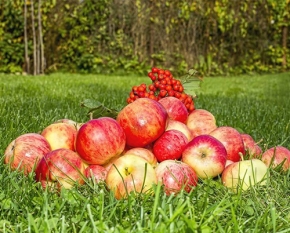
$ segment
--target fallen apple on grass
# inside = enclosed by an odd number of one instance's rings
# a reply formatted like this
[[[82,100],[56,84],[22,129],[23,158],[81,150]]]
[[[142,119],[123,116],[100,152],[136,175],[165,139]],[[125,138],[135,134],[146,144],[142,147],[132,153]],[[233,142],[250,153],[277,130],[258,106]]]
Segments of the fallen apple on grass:
[[[227,152],[223,144],[217,139],[210,135],[199,135],[189,142],[182,153],[182,161],[190,166],[196,173],[199,178],[212,178],[217,176],[222,173],[225,167],[227,158]]]
[[[186,124],[190,130],[192,134],[193,138],[197,136],[205,134],[209,134],[209,133],[217,128],[216,120],[214,115],[212,113],[207,110],[203,109],[195,109],[195,110],[191,112],[188,116]]]
[[[76,126],[70,123],[58,122],[57,123],[53,123],[44,128],[42,132],[41,133],[42,136],[46,138],[49,143],[51,147],[51,150],[54,150],[62,148],[69,149],[75,151],[75,142],[77,131]]]
[[[126,137],[124,133],[123,129],[115,119],[108,117],[102,117],[90,120],[82,125],[78,131],[76,138],[76,151],[86,163],[91,164],[103,165],[109,162],[112,158],[117,156],[121,154],[125,147],[126,141]]]
[[[161,136],[164,132],[166,128],[167,124],[168,115],[164,107],[157,101],[147,98],[140,98],[125,106],[119,113],[117,117],[118,122],[124,130],[126,137],[126,142],[128,146],[135,147],[144,147],[153,142]]]
[[[233,163],[227,166],[224,170],[222,174],[222,184],[237,193],[239,189],[244,191],[248,189],[252,186],[259,184],[260,185],[265,185],[267,180],[266,179],[269,175],[268,168],[265,163],[258,159],[252,159],[248,160],[243,160],[236,162]]]
[[[100,165],[90,164],[92,165],[87,166],[84,172],[85,177],[93,179],[97,183],[101,182],[105,182],[105,181],[107,174],[107,169],[104,167]]]
[[[38,164],[35,170],[35,177],[36,181],[40,182],[43,188],[54,186],[57,188],[62,187],[68,189],[72,188],[76,184],[84,184],[84,172],[86,165],[81,158],[77,153],[71,150],[67,149],[57,149],[50,152],[43,156],[43,157]]]
[[[252,158],[257,158],[262,155],[262,150],[261,148],[256,142],[251,135],[245,133],[241,133],[241,136],[244,143],[246,153]]]
[[[228,126],[220,126],[210,133],[210,135],[214,137],[220,141],[225,147],[227,152],[227,160],[232,160],[230,161],[236,162],[241,160],[241,156],[245,156],[245,149],[243,140],[240,133],[235,128]]]
[[[9,144],[4,153],[4,163],[9,165],[12,170],[16,170],[23,171],[25,175],[26,175],[34,170],[38,163],[44,155],[51,151],[50,145],[46,139],[41,135],[36,133],[27,133],[19,136]]]
[[[120,199],[125,198],[132,192],[137,193],[147,193],[152,191],[152,186],[157,183],[156,173],[152,165],[151,165],[144,159],[139,156],[130,154],[126,154],[115,160],[109,170],[106,179],[106,183],[109,189],[113,192],[116,199]]]
[[[286,147],[280,146],[277,146],[270,148],[263,153],[261,159],[268,167],[275,168],[278,166],[282,166],[282,168],[285,172],[286,171],[290,168],[290,149],[289,151]]]
[[[158,102],[162,104],[162,105],[166,110],[168,114],[169,119],[175,120],[180,122],[185,123],[188,117],[188,111],[186,107],[182,101],[177,98],[170,96],[166,96],[168,97],[161,98]]]
[[[139,147],[135,147],[135,148],[130,149],[126,151],[123,155],[130,154],[139,156],[144,159],[150,164],[154,167],[157,165],[157,160],[153,152],[148,149]]]
[[[198,178],[195,171],[188,165],[180,161],[172,160],[164,160],[163,162],[159,163],[155,169],[157,178],[159,183],[160,181],[161,185],[163,185],[165,193],[168,195],[172,194],[176,194],[180,192],[183,190],[189,193],[197,184],[198,182]]]
[[[167,131],[166,131],[154,142],[153,147],[153,153],[157,159],[158,162],[161,162],[165,160],[179,160],[181,157],[182,153],[188,142],[188,140],[186,136],[181,132],[177,130],[169,130]]]

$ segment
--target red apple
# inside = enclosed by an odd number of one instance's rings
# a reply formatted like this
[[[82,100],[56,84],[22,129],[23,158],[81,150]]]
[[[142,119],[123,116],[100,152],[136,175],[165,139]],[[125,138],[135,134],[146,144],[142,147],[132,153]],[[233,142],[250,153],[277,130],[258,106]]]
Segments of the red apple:
[[[147,98],[140,98],[125,106],[119,113],[117,117],[117,120],[123,129],[126,135],[126,142],[129,146],[134,147],[143,147],[151,143],[160,137],[163,133],[167,125],[167,120],[168,116],[166,111],[164,107],[158,102],[154,100]]]
[[[197,185],[198,179],[198,178],[194,170],[188,165],[180,161],[172,160],[165,160],[160,163],[159,163],[155,169],[158,181],[159,182],[164,186],[164,190],[167,195],[180,193],[179,192],[182,190],[186,190],[184,191],[189,192]]]
[[[210,135],[218,139],[225,147],[227,151],[227,159],[236,162],[241,160],[241,156],[245,155],[245,149],[244,145],[243,140],[240,133],[234,128],[227,126],[221,126],[216,129],[210,133]]]
[[[162,161],[170,159],[171,160],[177,160],[181,158],[182,153],[188,142],[188,140],[185,135],[181,132],[177,130],[168,130],[163,133],[155,142],[153,146],[153,153],[157,159],[158,162],[162,162]]]
[[[196,173],[199,178],[212,178],[217,176],[222,173],[225,167],[227,158],[227,152],[223,144],[218,140],[212,136],[208,135],[199,135],[189,142],[184,150],[182,154],[182,161],[192,167]]]
[[[261,160],[257,159],[252,159],[248,160],[244,160],[232,163],[225,168],[222,174],[222,181],[223,185],[231,189],[235,192],[236,192],[240,189],[242,190],[246,190],[250,187],[257,184],[264,185],[266,184],[266,177],[269,175],[267,167]]]
[[[157,179],[155,171],[152,165],[151,165],[144,159],[136,155],[126,154],[115,160],[113,164],[107,174],[106,181],[107,186],[115,195],[116,199],[120,199],[125,198],[132,192],[139,193],[143,193],[152,191],[152,185],[157,183]]]
[[[261,160],[269,167],[270,167],[274,168],[283,163],[282,168],[285,172],[286,171],[290,168],[290,151],[286,148],[282,146],[277,146],[270,148],[263,153],[262,156]]]
[[[56,123],[65,123],[73,125],[76,129],[77,130],[81,127],[82,123],[83,125],[84,123],[77,122],[73,120],[65,118],[61,119],[60,119],[55,122]]]
[[[107,173],[107,169],[104,167],[100,165],[99,165],[92,164],[85,168],[84,175],[88,178],[92,178],[94,179],[96,183],[103,182],[105,181]]]
[[[188,116],[188,112],[186,107],[183,103],[182,101],[177,98],[171,96],[167,96],[167,97],[162,98],[157,102],[161,103],[166,110],[168,114],[169,119],[175,120],[184,123],[186,122]]]
[[[174,120],[170,120],[169,118],[168,123],[166,129],[166,131],[173,129],[177,130],[183,133],[187,137],[188,141],[191,141],[193,138],[191,131],[189,129],[186,124],[183,123],[179,121]]]
[[[76,141],[76,149],[77,153],[81,156],[84,161],[89,164],[93,164],[102,165],[108,163],[112,158],[117,156],[121,154],[125,148],[126,138],[124,132],[122,128],[115,119],[107,117],[102,117],[90,120],[81,126],[77,134]]]
[[[58,123],[54,123],[47,126],[41,133],[42,136],[46,138],[50,145],[52,150],[63,148],[73,150],[75,150],[75,140],[77,132],[77,130],[75,126],[71,124],[67,123],[60,122]]]
[[[4,153],[4,163],[8,164],[12,170],[22,170],[24,173],[26,175],[34,170],[40,159],[47,153],[51,150],[50,146],[48,142],[44,137],[39,134],[33,133],[27,133],[18,137],[9,144]]]
[[[205,134],[209,134],[209,133],[217,128],[216,121],[216,120],[213,114],[210,112],[204,109],[196,109],[190,113],[187,120],[186,124],[190,130],[192,134],[193,138],[197,136]]]
[[[245,148],[245,150],[250,157],[256,158],[260,156],[262,154],[262,150],[258,144],[255,141],[250,134],[241,133],[241,136],[243,140]]]
[[[62,148],[60,149],[54,150],[46,154],[40,161],[35,171],[37,181],[41,182],[43,188],[49,187],[54,184],[58,187],[61,186],[68,189],[72,188],[74,184],[78,183],[79,184],[84,184],[84,175],[85,165],[83,161],[79,155],[75,152],[71,150]]]
[[[154,168],[157,164],[157,160],[155,156],[152,151],[149,151],[151,150],[144,148],[136,147],[131,149],[130,149],[125,152],[124,155],[129,154],[131,154],[139,156],[143,158],[148,161],[148,163],[152,165]]]

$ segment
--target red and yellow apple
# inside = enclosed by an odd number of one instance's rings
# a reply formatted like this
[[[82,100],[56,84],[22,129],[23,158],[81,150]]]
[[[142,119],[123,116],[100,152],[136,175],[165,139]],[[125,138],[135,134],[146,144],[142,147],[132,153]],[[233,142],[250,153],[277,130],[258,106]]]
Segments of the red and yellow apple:
[[[162,161],[170,159],[171,160],[179,160],[181,157],[182,153],[188,142],[188,140],[186,136],[181,132],[177,130],[169,130],[167,131],[166,131],[154,142],[153,147],[153,153],[157,159],[158,162],[162,162]]]
[[[49,143],[51,147],[51,150],[54,150],[62,148],[73,150],[75,150],[75,142],[77,131],[76,127],[73,124],[61,122],[57,122],[59,123],[53,123],[49,125],[45,128],[43,130],[41,133],[42,136],[46,138],[46,139]]]
[[[163,185],[165,193],[168,195],[172,194],[176,194],[180,192],[182,190],[184,190],[189,193],[197,184],[198,182],[198,178],[195,171],[188,165],[180,161],[172,160],[165,160],[160,163],[159,163],[155,169],[158,182],[160,182],[162,186]]]
[[[9,165],[12,170],[19,170],[23,171],[25,175],[33,171],[37,165],[40,159],[47,153],[51,151],[50,145],[44,137],[39,134],[35,133],[28,133],[21,135],[14,140],[10,142],[4,153],[4,163]]]
[[[232,163],[225,168],[222,174],[222,181],[223,185],[231,189],[235,192],[236,192],[241,189],[242,190],[247,190],[248,188],[257,184],[261,185],[265,185],[266,183],[266,179],[269,175],[268,168],[265,163],[258,159],[251,159],[249,160],[244,160]]]
[[[134,147],[136,148],[132,148],[126,151],[123,155],[130,154],[139,156],[145,159],[150,164],[154,167],[157,165],[157,160],[155,156],[152,151],[149,150],[149,149],[138,147]]]
[[[87,166],[84,172],[84,175],[88,178],[92,178],[97,183],[101,182],[105,182],[106,177],[107,173],[107,169],[100,165],[92,164],[88,166]]]
[[[225,167],[227,158],[227,152],[223,144],[218,140],[212,136],[208,135],[199,135],[189,142],[184,150],[182,154],[182,161],[192,167],[196,173],[199,178],[212,178],[217,176],[222,173]]]
[[[135,147],[144,147],[149,144],[153,142],[161,136],[164,132],[166,128],[167,124],[168,115],[164,107],[157,101],[147,98],[140,98],[125,106],[119,113],[117,117],[118,122],[124,130],[126,137],[126,142],[128,146]]]
[[[112,158],[120,155],[123,151],[125,147],[126,141],[126,137],[124,133],[123,129],[115,119],[108,117],[102,117],[90,120],[81,126],[77,133],[76,140],[76,151],[86,163],[91,164],[103,165],[109,162]]]
[[[183,133],[187,137],[188,141],[191,141],[193,138],[191,131],[189,129],[186,124],[183,123],[179,121],[169,119],[168,122],[166,129],[166,131],[174,129],[175,130],[177,130]]]
[[[262,150],[258,144],[255,141],[251,135],[245,133],[241,133],[241,136],[243,140],[245,148],[246,153],[251,157],[253,158],[257,158],[262,155]]]
[[[261,159],[268,167],[275,168],[280,165],[282,165],[282,169],[285,171],[287,171],[290,167],[290,149],[289,151],[286,147],[280,146],[276,146],[270,148],[263,153]]]
[[[170,96],[166,96],[168,97],[161,98],[158,102],[162,104],[162,105],[166,110],[168,114],[169,119],[175,120],[180,122],[185,123],[187,119],[188,115],[188,111],[186,107],[182,101],[177,98]]]
[[[72,188],[75,184],[84,184],[84,176],[85,164],[79,155],[74,151],[67,149],[62,148],[51,151],[42,157],[35,170],[36,177],[36,181],[40,181],[43,188],[54,186],[57,187],[61,186],[68,189]]]
[[[245,155],[245,149],[243,140],[240,133],[234,128],[229,126],[222,126],[217,128],[209,134],[219,140],[225,147],[227,151],[227,159],[236,162],[241,160],[241,157]]]
[[[106,183],[109,189],[113,192],[116,199],[120,199],[125,198],[132,192],[137,193],[142,193],[149,192],[153,191],[152,186],[157,183],[156,173],[152,165],[151,165],[144,159],[136,155],[127,154],[122,156],[114,161],[107,174]]]
[[[209,133],[217,128],[216,120],[214,115],[210,112],[204,109],[194,109],[188,116],[188,118],[186,124],[190,130],[192,134],[193,138],[197,136],[205,134],[209,134]]]

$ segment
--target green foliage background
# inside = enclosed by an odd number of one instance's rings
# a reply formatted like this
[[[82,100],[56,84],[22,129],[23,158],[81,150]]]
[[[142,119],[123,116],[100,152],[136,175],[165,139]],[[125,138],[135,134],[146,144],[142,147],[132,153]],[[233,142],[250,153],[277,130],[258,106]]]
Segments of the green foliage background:
[[[283,55],[289,58],[290,54],[289,50],[290,38],[287,36],[287,46],[282,46],[282,29],[286,28],[289,32],[290,24],[290,0],[266,0],[248,1],[212,0],[208,1],[196,0],[102,0],[47,0],[42,2],[42,22],[43,26],[46,64],[46,72],[62,71],[92,73],[141,73],[153,65],[169,69],[175,73],[182,73],[186,70],[193,68],[206,75],[221,75],[257,72],[276,72],[290,69],[290,58],[283,66],[282,61]],[[22,72],[24,64],[24,29],[23,0],[0,0],[0,72]],[[30,6],[28,0],[28,30],[30,53],[32,50],[32,40]],[[37,1],[34,0],[35,8],[37,12]]]

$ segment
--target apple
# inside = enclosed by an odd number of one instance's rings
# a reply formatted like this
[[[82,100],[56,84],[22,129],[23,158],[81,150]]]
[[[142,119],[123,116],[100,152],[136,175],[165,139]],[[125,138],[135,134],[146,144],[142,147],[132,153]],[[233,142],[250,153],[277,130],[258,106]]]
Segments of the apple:
[[[154,100],[147,98],[140,98],[125,106],[119,113],[117,117],[118,122],[124,130],[126,137],[126,142],[128,146],[135,147],[144,147],[149,144],[153,142],[161,136],[164,132],[166,128],[167,124],[168,115],[164,107],[158,102]]]
[[[53,123],[49,125],[45,128],[43,130],[41,133],[42,136],[46,138],[46,139],[49,143],[51,147],[51,150],[54,150],[62,148],[73,150],[75,150],[75,142],[77,131],[76,127],[73,124],[61,122],[57,122],[59,123]]]
[[[168,122],[166,129],[166,131],[173,129],[177,130],[183,133],[187,137],[188,141],[191,141],[193,138],[191,131],[189,129],[186,124],[183,123],[179,121],[169,119]]]
[[[226,167],[231,164],[234,163],[234,162],[230,160],[226,160],[226,162],[225,167]]]
[[[77,133],[76,140],[76,151],[86,163],[90,164],[94,164],[101,165],[108,163],[112,158],[117,156],[121,154],[125,148],[126,141],[126,137],[122,127],[118,123],[115,119],[108,117],[101,117],[99,118],[90,120],[81,126]]]
[[[23,171],[25,175],[27,175],[34,170],[40,159],[47,153],[51,150],[50,146],[48,142],[44,137],[39,134],[35,133],[27,133],[17,137],[17,138],[10,142],[6,149],[4,153],[4,163],[9,165],[12,170],[19,170]]]
[[[168,114],[169,119],[175,120],[180,122],[185,123],[187,119],[188,115],[188,111],[186,107],[182,101],[175,97],[170,96],[166,96],[168,97],[161,98],[158,102],[162,104],[162,105],[166,110]]]
[[[145,159],[150,164],[154,167],[156,167],[157,163],[157,160],[155,156],[152,151],[149,150],[149,149],[138,147],[134,147],[136,148],[132,148],[126,151],[123,155],[130,154],[136,155],[141,157]]]
[[[268,167],[270,167],[274,168],[280,165],[282,165],[282,169],[285,171],[287,171],[289,169],[290,165],[290,151],[286,148],[282,146],[276,146],[270,148],[263,153],[261,159]]]
[[[210,135],[218,139],[225,147],[227,151],[227,159],[236,162],[241,160],[241,156],[245,155],[245,149],[243,140],[240,133],[234,128],[229,126],[221,126],[216,129],[210,133]]]
[[[106,177],[107,173],[107,169],[104,167],[100,165],[90,164],[92,165],[87,166],[85,170],[84,171],[84,175],[88,178],[92,178],[94,179],[96,183],[103,182],[105,182]]]
[[[83,123],[77,122],[73,120],[65,118],[61,119],[58,120],[54,122],[56,123],[65,123],[73,125],[76,129],[76,130],[80,130],[79,129]]]
[[[153,145],[153,153],[157,159],[158,162],[162,162],[162,161],[170,159],[171,160],[179,160],[181,157],[182,153],[188,142],[188,140],[186,136],[181,132],[177,130],[169,130],[167,131],[166,131],[157,139]]]
[[[209,134],[209,133],[217,128],[216,120],[213,114],[210,112],[204,109],[196,109],[192,111],[188,116],[186,124],[190,130],[192,134],[193,138],[197,136],[205,134]]]
[[[245,150],[250,157],[256,158],[262,155],[262,149],[260,147],[255,141],[252,137],[251,135],[245,133],[241,133],[241,136],[243,140],[245,148]]]
[[[231,164],[227,166],[224,170],[222,174],[222,181],[223,185],[231,189],[235,192],[236,192],[240,189],[242,190],[246,190],[250,187],[257,184],[264,185],[266,184],[266,177],[269,176],[268,169],[268,168],[265,163],[264,164],[261,160],[253,158],[255,159],[238,161]]]
[[[126,154],[114,161],[113,166],[111,166],[107,174],[106,183],[109,189],[113,192],[116,199],[126,198],[131,192],[138,193],[152,192],[152,186],[157,183],[156,173],[152,165],[149,164],[146,160],[139,156],[130,154]]]
[[[84,176],[85,164],[79,155],[74,151],[65,148],[62,148],[51,151],[42,157],[35,170],[35,175],[36,173],[35,180],[41,182],[42,188],[50,187],[54,185],[57,187],[61,186],[67,189],[71,188],[76,184],[84,184]]]
[[[165,160],[160,163],[159,163],[155,169],[158,182],[160,182],[162,186],[163,185],[165,193],[168,195],[172,194],[176,194],[180,192],[182,190],[184,190],[189,193],[197,184],[198,182],[198,178],[194,170],[188,165],[180,161],[172,160]]]
[[[225,167],[227,158],[227,152],[223,144],[217,139],[210,135],[199,135],[189,142],[184,150],[182,154],[182,161],[192,167],[196,173],[199,178],[212,178],[217,176],[222,173]]]

